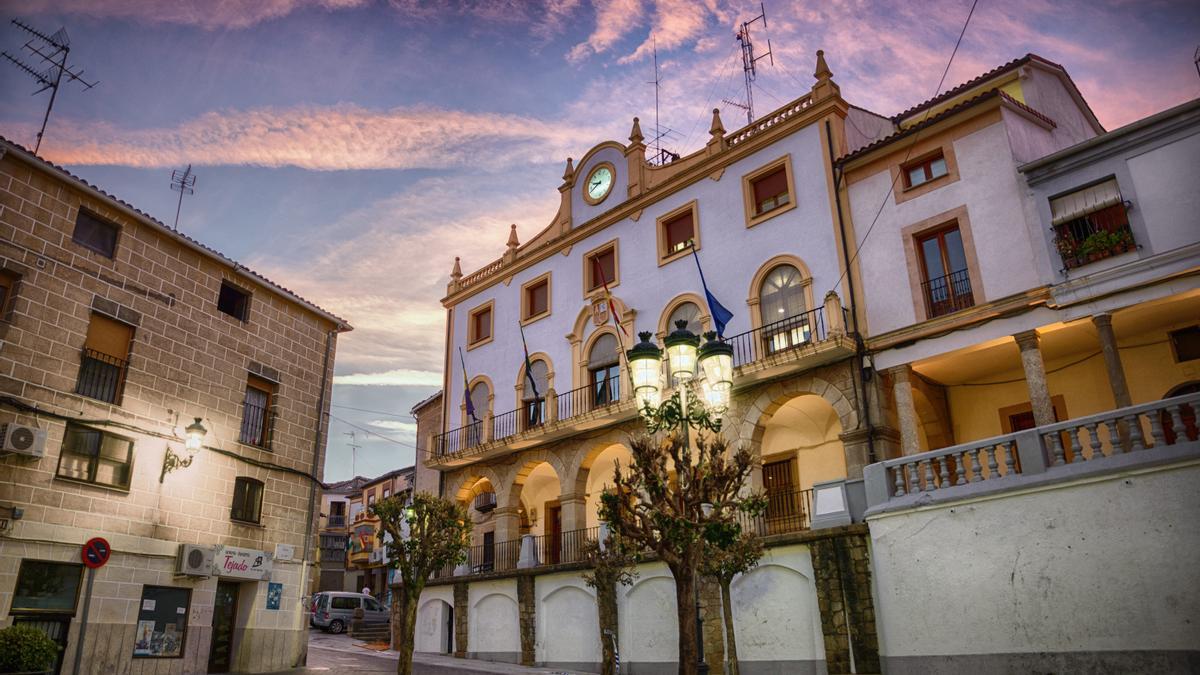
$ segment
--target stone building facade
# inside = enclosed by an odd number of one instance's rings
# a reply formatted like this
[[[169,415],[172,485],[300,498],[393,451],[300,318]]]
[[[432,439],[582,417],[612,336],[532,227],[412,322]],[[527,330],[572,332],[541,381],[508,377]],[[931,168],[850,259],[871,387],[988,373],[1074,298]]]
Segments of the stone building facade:
[[[284,669],[303,662],[306,650],[307,609],[333,361],[337,334],[350,329],[346,322],[7,140],[0,145],[0,265],[4,282],[4,309],[0,327],[0,417],[8,441],[0,465],[0,503],[6,516],[0,535],[0,618],[41,627],[64,647],[56,672],[102,673],[119,672],[258,672]],[[82,568],[81,545],[95,536],[108,540],[112,559],[93,573]]]

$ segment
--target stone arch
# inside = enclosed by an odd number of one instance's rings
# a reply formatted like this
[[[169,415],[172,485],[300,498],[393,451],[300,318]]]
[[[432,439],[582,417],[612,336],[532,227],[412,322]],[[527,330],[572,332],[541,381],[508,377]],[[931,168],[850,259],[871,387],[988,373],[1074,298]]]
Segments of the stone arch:
[[[502,477],[489,466],[475,466],[457,475],[450,484],[452,488],[445,493],[447,498],[457,501],[467,501],[471,496],[470,491],[479,480],[487,479],[492,486],[493,490],[499,490],[503,484]]]
[[[666,304],[660,316],[657,326],[657,337],[661,339],[675,329],[667,324],[672,312],[682,304],[689,302],[697,306],[700,311],[699,318],[703,331],[711,330],[712,325],[706,302],[700,295],[690,292],[685,292],[674,297]]]
[[[817,307],[813,295],[813,278],[810,270],[801,258],[791,254],[781,254],[773,257],[763,263],[753,275],[747,297],[747,304],[753,329],[761,328],[762,324],[759,308],[761,287],[769,273],[780,265],[790,265],[796,268],[802,277],[801,284],[804,292],[806,308],[811,311]]]
[[[767,563],[761,563],[751,570],[734,578],[730,589],[736,589],[738,585],[752,574],[761,570],[780,569],[807,582],[810,580],[809,576],[798,570],[792,567],[777,563],[769,562]]]
[[[608,454],[618,461],[624,460],[623,465],[627,467],[633,455],[627,438],[617,434],[606,434],[603,438],[595,441],[578,451],[572,480],[564,486],[564,492],[569,485],[575,495],[582,499],[583,508],[582,519],[583,526],[590,527],[598,524],[598,515],[600,488],[604,479],[611,477],[612,463],[607,461],[603,466],[597,466],[596,462],[604,455]],[[592,471],[593,466],[600,472],[595,476]]]
[[[523,453],[512,467],[504,486],[497,495],[499,505],[518,510],[522,509],[522,501],[531,502],[527,505],[531,508],[540,508],[541,504],[531,503],[534,496],[526,494],[526,483],[538,468],[543,464],[547,465],[554,474],[555,484],[546,486],[542,497],[548,497],[552,500],[556,500],[563,494],[564,477],[568,475],[566,466],[556,454],[543,449],[528,453]],[[544,522],[539,516],[538,523],[544,526]]]
[[[829,403],[835,410],[839,418],[843,433],[859,429],[859,419],[856,409],[844,392],[834,385],[823,379],[815,376],[808,376],[786,381],[776,382],[765,388],[745,410],[745,414],[737,428],[739,440],[748,444],[756,455],[760,454],[762,436],[765,430],[765,423],[790,399],[807,394],[819,396]]]

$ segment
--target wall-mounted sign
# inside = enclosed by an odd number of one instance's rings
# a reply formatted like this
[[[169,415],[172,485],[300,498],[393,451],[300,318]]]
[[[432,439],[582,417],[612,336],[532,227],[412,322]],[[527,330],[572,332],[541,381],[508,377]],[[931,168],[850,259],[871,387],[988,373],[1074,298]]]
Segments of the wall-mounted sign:
[[[263,551],[227,546],[219,546],[214,557],[214,574],[221,577],[257,580],[264,580],[269,579],[273,564],[272,555]]]
[[[291,561],[294,559],[295,549],[293,545],[284,544],[277,544],[275,548],[274,559],[278,561]]]
[[[269,610],[278,610],[280,607],[283,588],[283,583],[268,583],[268,590],[266,598],[266,608]]]

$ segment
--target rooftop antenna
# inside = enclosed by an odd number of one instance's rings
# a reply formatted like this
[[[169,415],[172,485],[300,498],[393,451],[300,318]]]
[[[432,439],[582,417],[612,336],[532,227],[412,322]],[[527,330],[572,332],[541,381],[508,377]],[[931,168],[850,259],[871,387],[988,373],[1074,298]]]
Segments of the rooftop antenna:
[[[84,86],[85,90],[94,87],[98,82],[87,82],[82,77],[83,71],[74,69],[68,65],[70,46],[69,37],[65,28],[61,28],[52,35],[47,35],[14,18],[11,23],[33,37],[24,45],[24,49],[41,58],[44,64],[49,64],[42,71],[6,51],[0,52],[3,56],[35,80],[41,87],[32,94],[36,95],[48,89],[52,91],[35,145],[34,154],[38,153],[55,99],[63,76]]]
[[[655,79],[651,82],[655,87],[655,135],[651,142],[654,148],[654,153],[651,159],[651,163],[661,165],[679,159],[679,154],[663,148],[661,142],[663,138],[673,139],[679,135],[673,130],[668,128],[664,129],[660,124],[659,113],[659,106],[661,77],[657,60],[656,37],[652,35],[653,60],[655,73]]]
[[[747,114],[747,122],[752,124],[754,120],[753,103],[753,83],[756,78],[756,62],[764,58],[769,58],[773,66],[773,55],[769,38],[768,41],[768,51],[755,57],[750,31],[751,25],[757,21],[762,20],[764,31],[767,27],[767,21],[765,15],[765,8],[760,1],[760,15],[741,24],[741,29],[737,32],[736,37],[741,47],[746,94],[744,103],[726,100],[722,102],[744,109]]]
[[[171,180],[170,189],[180,192],[175,219],[174,229],[178,230],[178,224],[183,196],[194,194],[194,188],[196,177],[192,170],[190,163],[184,171],[173,170]]]
[[[350,443],[348,444],[351,449],[352,457],[352,475],[357,477],[356,464],[356,456],[357,450],[362,446],[356,444],[355,431],[348,431],[343,434],[350,436]]]

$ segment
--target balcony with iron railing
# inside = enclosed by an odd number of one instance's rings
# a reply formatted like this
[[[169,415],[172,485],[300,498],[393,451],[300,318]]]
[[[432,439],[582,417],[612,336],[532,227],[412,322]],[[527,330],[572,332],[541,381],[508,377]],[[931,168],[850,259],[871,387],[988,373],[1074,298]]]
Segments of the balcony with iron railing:
[[[545,397],[525,401],[521,407],[495,415],[484,414],[483,418],[434,436],[431,443],[432,453],[425,461],[430,468],[445,469],[461,466],[636,417],[637,413],[621,373],[560,393],[550,390]],[[806,370],[843,359],[854,354],[854,339],[846,331],[848,314],[832,293],[825,305],[725,338],[734,349],[735,387]]]
[[[969,272],[966,268],[949,274],[924,281],[921,286],[928,319],[956,312],[974,306],[974,299]]]
[[[1121,202],[1058,224],[1053,227],[1055,246],[1063,263],[1063,270],[1069,270],[1137,249],[1129,221],[1126,204]]]
[[[119,404],[121,399],[128,365],[128,361],[88,348],[83,348],[81,364],[75,393],[91,398],[110,403]]]

